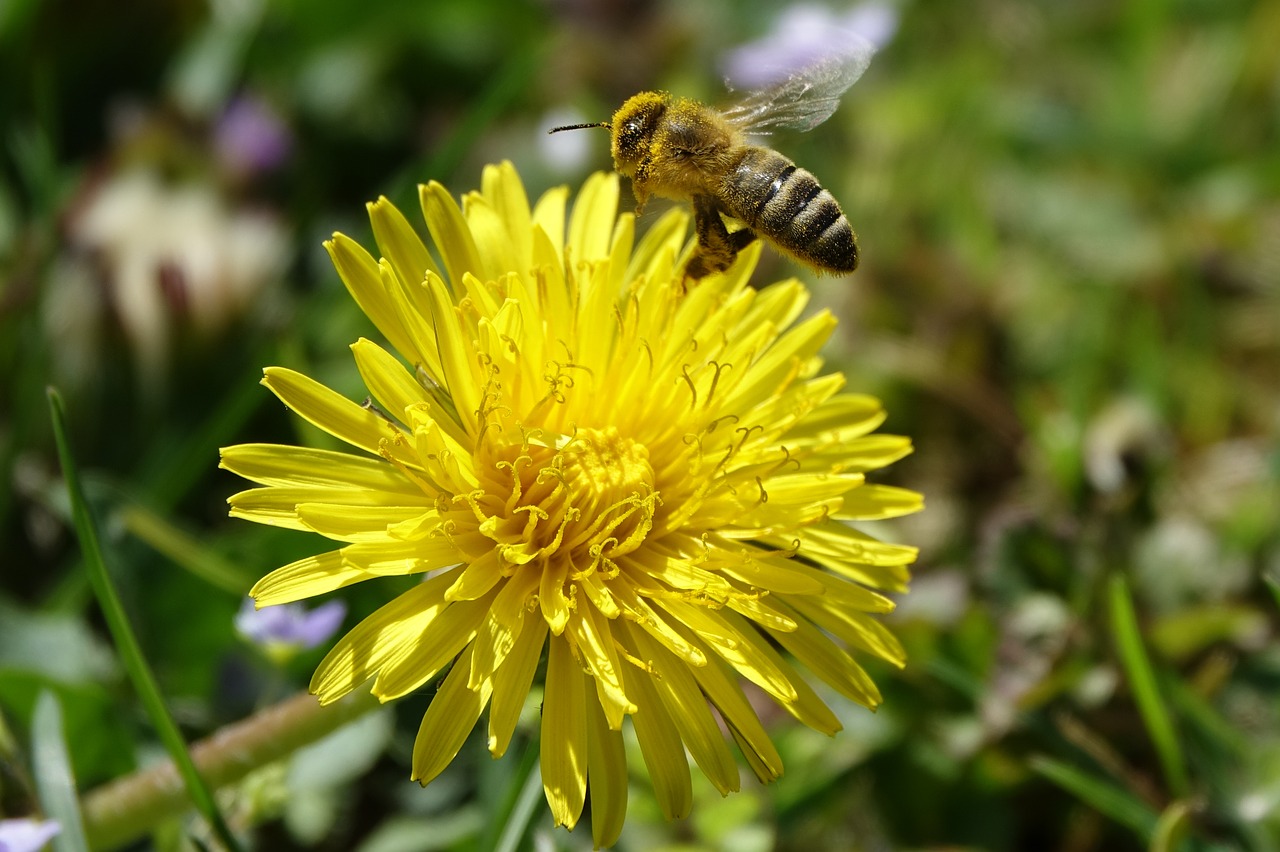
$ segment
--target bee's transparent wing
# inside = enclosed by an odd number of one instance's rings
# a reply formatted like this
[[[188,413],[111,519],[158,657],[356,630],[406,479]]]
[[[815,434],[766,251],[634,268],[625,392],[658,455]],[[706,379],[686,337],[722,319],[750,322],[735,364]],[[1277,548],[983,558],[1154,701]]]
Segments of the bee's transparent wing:
[[[810,130],[829,118],[837,109],[841,95],[860,78],[870,64],[875,48],[870,42],[850,32],[848,49],[830,53],[805,66],[780,73],[778,82],[750,92],[735,105],[721,112],[728,120],[747,133],[764,134],[775,128],[790,128],[805,131]]]

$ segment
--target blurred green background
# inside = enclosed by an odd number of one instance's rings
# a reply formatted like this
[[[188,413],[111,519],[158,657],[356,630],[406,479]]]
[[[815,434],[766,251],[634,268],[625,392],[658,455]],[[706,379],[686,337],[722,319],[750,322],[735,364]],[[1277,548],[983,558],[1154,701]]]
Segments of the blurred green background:
[[[439,179],[456,194],[477,187],[483,163],[512,159],[533,195],[609,166],[605,132],[545,135],[551,125],[605,119],[625,96],[652,87],[723,103],[722,74],[734,50],[803,17],[858,15],[879,25],[880,54],[831,120],[810,134],[779,134],[769,142],[821,177],[858,231],[864,264],[852,278],[814,280],[814,301],[842,317],[828,363],[889,406],[888,431],[912,435],[918,450],[885,478],[926,493],[927,511],[880,530],[923,548],[914,583],[891,622],[911,653],[905,672],[873,668],[887,702],[876,715],[835,700],[847,729],[834,740],[772,718],[788,774],[725,800],[702,784],[691,819],[667,825],[639,779],[619,849],[1280,850],[1280,669],[1276,585],[1280,567],[1280,3],[1202,0],[905,2],[783,12],[772,2],[269,0],[7,1],[0,5],[0,815],[39,810],[31,775],[33,707],[42,688],[62,699],[67,746],[82,791],[131,771],[159,748],[105,635],[69,524],[43,389],[60,387],[114,577],[175,717],[193,740],[303,687],[323,648],[276,660],[236,634],[232,619],[257,576],[323,547],[319,539],[227,520],[224,499],[243,483],[217,470],[217,447],[244,441],[321,442],[257,385],[263,365],[286,364],[363,399],[347,344],[372,332],[329,265],[320,242],[337,229],[370,243],[362,204],[384,193],[413,212],[415,183]],[[415,695],[226,794],[229,817],[264,849],[389,851],[478,848],[499,787],[518,754],[494,765],[476,737],[444,776],[424,790],[407,780],[412,737],[429,696]],[[527,837],[531,848],[590,848],[590,832],[554,832],[540,809]],[[393,582],[349,588],[347,627],[393,594]],[[181,824],[170,824],[138,848],[192,849]],[[807,273],[766,251],[755,282]],[[1135,639],[1152,663],[1149,683],[1133,667]],[[1123,602],[1132,600],[1139,630],[1126,629]]]

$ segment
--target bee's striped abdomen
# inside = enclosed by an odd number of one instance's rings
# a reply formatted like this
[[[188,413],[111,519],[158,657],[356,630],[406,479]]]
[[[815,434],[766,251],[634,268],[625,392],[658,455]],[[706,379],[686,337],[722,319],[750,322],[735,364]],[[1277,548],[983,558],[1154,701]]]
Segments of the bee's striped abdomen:
[[[724,201],[730,213],[779,246],[803,261],[832,272],[849,273],[856,268],[858,260],[856,240],[853,231],[834,197],[820,185],[812,174],[771,149],[751,147],[727,179]]]

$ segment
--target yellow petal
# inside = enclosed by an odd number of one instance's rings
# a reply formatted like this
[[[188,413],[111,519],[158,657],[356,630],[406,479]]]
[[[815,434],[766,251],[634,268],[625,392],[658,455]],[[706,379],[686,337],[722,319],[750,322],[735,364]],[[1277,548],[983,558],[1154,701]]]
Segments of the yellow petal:
[[[671,277],[671,271],[681,247],[688,224],[688,214],[678,206],[666,212],[647,229],[637,245],[625,275],[626,280],[634,282],[640,280],[653,281]]]
[[[821,594],[825,588],[824,584],[810,572],[806,572],[802,564],[784,557],[767,555],[755,559],[725,562],[720,569],[723,574],[741,581],[753,587],[776,593],[785,592],[796,594]]]
[[[537,571],[525,569],[506,580],[495,599],[485,623],[480,630],[475,643],[469,684],[474,688],[483,681],[492,678],[513,650],[518,637],[522,631],[529,600],[537,588]]]
[[[699,688],[686,664],[676,658],[643,631],[632,631],[640,657],[653,667],[655,674],[651,681],[684,743],[702,771],[723,796],[738,789],[740,782],[737,766]]]
[[[249,592],[259,607],[292,602],[323,594],[369,578],[380,576],[346,560],[342,551],[338,550],[304,558],[272,571],[256,583]]]
[[[442,404],[449,401],[442,393],[432,394],[445,379],[435,327],[434,308],[430,302],[427,279],[411,284],[401,281],[388,261],[379,264],[379,273],[384,286],[389,294],[389,301],[408,337],[404,346],[395,346],[401,354],[413,363],[425,395]],[[439,279],[436,275],[428,270],[428,278]]]
[[[593,606],[580,604],[577,609],[577,617],[569,619],[566,634],[571,636],[585,665],[592,675],[598,696],[610,728],[620,731],[624,715],[635,711],[635,707],[623,690],[619,660],[610,626],[611,622],[599,614]]]
[[[911,453],[913,449],[910,439],[902,436],[874,434],[804,453],[800,458],[803,470],[838,470],[844,472],[862,472],[885,467]]]
[[[627,281],[625,274],[635,242],[635,216],[628,213],[619,216],[613,232],[608,267],[610,274],[605,286],[615,300],[623,290]]]
[[[464,273],[483,275],[484,269],[474,240],[459,207],[447,190],[439,182],[433,181],[428,184],[419,186],[420,203],[431,237],[441,256],[448,280],[456,286],[460,286]]]
[[[865,671],[852,658],[847,652],[837,646],[823,633],[780,600],[774,603],[785,612],[789,611],[794,617],[795,629],[789,632],[776,631],[765,624],[765,629],[784,648],[825,682],[849,699],[869,708],[875,708],[881,701],[880,692]]]
[[[496,166],[490,165],[485,167],[482,174],[482,193],[506,227],[508,240],[517,259],[514,269],[526,274],[531,267],[532,217],[527,195],[512,162],[504,161]]]
[[[341,452],[273,444],[245,444],[222,448],[220,467],[264,485],[368,490],[372,499],[381,502],[401,499],[405,496],[427,497],[396,468],[381,459],[372,459]]]
[[[464,568],[453,585],[446,591],[445,598],[450,601],[467,600],[475,600],[487,594],[503,579],[501,562],[495,551],[489,550]]]
[[[449,602],[431,616],[411,625],[406,623],[397,631],[390,633],[379,640],[399,645],[383,657],[372,691],[382,702],[401,697],[421,687],[454,659],[474,638],[492,599],[492,594],[474,601]]]
[[[896,517],[916,512],[923,508],[923,497],[919,493],[901,488],[882,485],[867,485],[845,494],[841,507],[833,517],[854,520],[872,520]]]
[[[675,600],[654,599],[655,604],[668,611],[676,622],[687,627],[745,677],[755,683],[782,703],[797,701],[796,687],[771,655],[763,653],[760,645],[751,641],[755,634],[754,628],[739,629],[730,619],[728,613],[714,611]]]
[[[588,334],[581,331],[577,336],[580,342],[578,349],[574,354],[577,361],[587,369],[589,376],[602,375],[609,367],[616,339],[617,322],[615,318],[616,293],[609,288],[607,281],[608,267],[600,265],[593,268],[589,274],[590,280],[581,304],[577,320],[579,329],[592,329]]]
[[[788,331],[754,363],[750,365],[747,378],[723,404],[728,411],[748,408],[769,397],[787,384],[798,369],[798,365],[805,360],[813,357],[835,328],[836,322],[829,312],[824,310]]]
[[[383,283],[377,263],[367,251],[357,243],[341,233],[335,233],[332,239],[324,244],[342,280],[362,311],[387,338],[395,348],[402,352],[412,352],[412,338],[403,325],[400,315]]]
[[[621,731],[611,726],[597,702],[587,697],[588,768],[588,784],[592,806],[591,819],[593,842],[596,848],[612,846],[620,835],[627,810],[628,779],[624,746]]]
[[[819,440],[827,442],[846,442],[860,437],[870,432],[881,424],[887,416],[879,400],[871,396],[855,394],[843,394],[829,399],[786,434],[787,439],[798,439]]]
[[[884,543],[844,523],[833,520],[794,531],[804,553],[810,556],[822,555],[842,557],[847,560],[873,565],[906,565],[914,561],[918,554],[918,548],[904,545]]]
[[[801,614],[846,643],[872,654],[900,668],[904,666],[906,661],[905,651],[900,641],[878,621],[860,612],[852,611],[826,598],[812,598],[783,596],[784,600]]]
[[[402,658],[406,650],[414,648],[428,625],[449,606],[443,599],[443,592],[454,580],[455,569],[441,574],[404,593],[362,621],[336,644],[321,662],[312,678],[310,689],[324,703],[329,703],[344,695],[377,673],[389,661]]]
[[[351,348],[364,384],[389,416],[403,422],[405,409],[425,403],[426,397],[422,385],[414,379],[397,359],[381,347],[365,338],[360,338]]]
[[[641,631],[647,634],[687,665],[698,666],[706,665],[707,661],[702,651],[667,623],[662,616],[640,597],[630,585],[616,578],[611,585],[611,589],[620,607],[630,615]]]
[[[385,543],[399,543],[390,531],[392,526],[406,522],[439,524],[439,512],[419,506],[365,506],[346,504],[338,502],[305,502],[297,504],[297,517],[305,528],[335,540],[348,542]],[[339,499],[336,494],[324,495],[330,499]]]
[[[372,545],[358,544],[316,556],[310,556],[276,569],[256,583],[250,593],[260,606],[286,604],[332,591],[372,577],[395,577],[426,572],[456,564],[461,557],[451,540],[440,538],[394,545],[376,544]]]
[[[580,818],[586,795],[588,761],[586,693],[585,680],[579,664],[573,659],[567,639],[552,637],[549,649],[541,730],[541,770],[545,795],[556,825],[572,829]]]
[[[766,321],[782,328],[788,327],[800,317],[809,302],[810,294],[801,282],[793,278],[766,286],[758,292],[749,312],[743,316],[739,325],[743,328],[753,328]]]
[[[564,591],[564,584],[567,573],[567,563],[563,560],[552,560],[542,566],[540,588],[538,598],[543,616],[554,635],[559,636],[564,632],[570,617],[570,602]]]
[[[726,660],[748,679],[752,679],[752,669],[766,669],[775,671],[785,678],[795,697],[787,701],[779,693],[771,692],[785,710],[803,723],[820,732],[831,735],[841,730],[842,724],[807,682],[758,632],[736,613],[725,612],[721,614],[725,621],[735,632],[740,641],[739,650],[743,659],[750,661],[752,668],[745,668],[735,663],[731,657],[725,656]],[[769,685],[753,680],[768,691]]]
[[[430,274],[425,283],[435,338],[438,343],[443,385],[453,399],[458,414],[467,431],[474,433],[480,395],[483,386],[475,370],[474,354],[460,326],[453,302],[442,279]]]
[[[801,506],[846,494],[853,489],[863,485],[865,480],[862,474],[852,473],[848,474],[795,474],[775,476],[764,481],[764,488],[769,508],[794,505]]]
[[[903,545],[883,543],[838,521],[833,520],[803,528],[793,533],[800,546],[800,551],[809,560],[842,576],[867,586],[893,592],[906,592],[910,573],[906,566],[915,561],[919,549]],[[780,546],[784,543],[778,538],[770,542]]]
[[[538,618],[523,618],[520,634],[514,640],[512,650],[495,673],[492,706],[490,713],[488,747],[494,758],[504,754],[509,744],[537,669],[548,632],[545,621]]]
[[[326,432],[361,449],[377,454],[386,441],[387,450],[407,465],[413,465],[416,460],[396,443],[405,437],[395,426],[375,412],[354,403],[321,384],[300,373],[282,367],[269,367],[264,370],[263,383],[289,407],[309,422]]]
[[[650,673],[629,668],[624,671],[624,684],[638,707],[631,717],[643,758],[653,784],[656,798],[667,820],[682,819],[688,815],[692,804],[692,790],[688,759],[678,730],[655,688]],[[624,624],[620,629],[629,632]]]
[[[735,425],[747,429],[754,428],[772,437],[766,450],[772,451],[776,449],[779,436],[786,434],[793,425],[804,421],[810,413],[843,388],[846,382],[842,374],[836,373],[793,384],[782,393],[773,396],[757,405],[744,415]],[[787,441],[790,458],[796,458],[802,463],[816,452],[811,441],[792,439]],[[803,470],[818,469],[804,466]],[[844,445],[834,445],[837,450]],[[731,386],[726,384],[726,392]]]
[[[693,670],[693,675],[709,701],[716,708],[759,780],[765,784],[782,775],[783,769],[782,760],[754,710],[744,694],[737,679],[723,662],[714,660],[707,666]]]
[[[619,179],[615,172],[596,172],[587,179],[577,196],[570,219],[568,246],[570,264],[576,264],[608,258],[613,225],[616,218],[619,190]]]
[[[380,251],[391,263],[396,272],[405,284],[415,284],[422,281],[428,270],[440,275],[440,270],[421,239],[401,211],[384,196],[367,205],[372,228]]]
[[[433,698],[422,720],[414,745],[412,761],[412,778],[425,785],[439,775],[455,757],[476,724],[490,697],[491,691],[487,683],[475,689],[468,687],[467,682],[470,665],[471,649],[467,648],[459,656],[457,661]]]
[[[478,255],[483,267],[475,271],[473,276],[482,281],[495,281],[508,271],[524,272],[517,249],[512,243],[505,223],[486,198],[479,193],[472,192],[464,196],[462,214],[477,246],[484,246],[484,251]]]
[[[564,242],[567,201],[569,192],[568,187],[560,186],[551,189],[544,193],[536,203],[532,214],[534,243],[533,248],[534,264],[549,263],[563,267],[562,249]],[[539,248],[538,243],[539,231],[544,241],[544,245],[551,250],[551,256],[539,258]]]

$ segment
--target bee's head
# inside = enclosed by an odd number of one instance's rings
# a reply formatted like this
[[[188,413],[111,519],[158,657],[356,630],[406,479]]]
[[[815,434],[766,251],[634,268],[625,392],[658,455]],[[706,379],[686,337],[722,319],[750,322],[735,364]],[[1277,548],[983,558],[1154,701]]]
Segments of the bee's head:
[[[655,130],[661,117],[671,102],[671,96],[665,93],[643,92],[626,100],[614,114],[611,125],[612,153],[616,170],[624,176],[631,176],[650,150]]]

